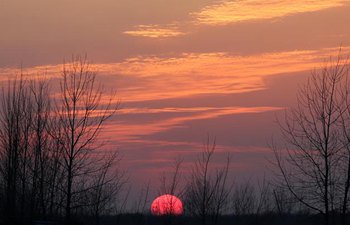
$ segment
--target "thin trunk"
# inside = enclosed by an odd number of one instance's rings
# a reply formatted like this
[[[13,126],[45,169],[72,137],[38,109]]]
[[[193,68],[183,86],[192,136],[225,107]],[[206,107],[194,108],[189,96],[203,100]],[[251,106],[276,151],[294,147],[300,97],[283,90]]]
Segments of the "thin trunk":
[[[71,221],[71,206],[72,188],[72,160],[71,158],[68,167],[67,184],[67,191],[66,198],[67,196],[66,203],[66,221],[67,221],[69,225]]]

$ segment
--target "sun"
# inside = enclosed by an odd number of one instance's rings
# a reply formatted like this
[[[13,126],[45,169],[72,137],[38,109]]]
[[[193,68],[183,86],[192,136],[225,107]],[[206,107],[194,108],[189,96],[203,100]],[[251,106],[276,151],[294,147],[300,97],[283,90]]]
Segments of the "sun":
[[[165,194],[167,195],[162,195],[158,197],[152,202],[151,209],[151,213],[154,215],[160,216],[165,215],[182,215],[183,213],[183,205],[180,199],[173,195]]]

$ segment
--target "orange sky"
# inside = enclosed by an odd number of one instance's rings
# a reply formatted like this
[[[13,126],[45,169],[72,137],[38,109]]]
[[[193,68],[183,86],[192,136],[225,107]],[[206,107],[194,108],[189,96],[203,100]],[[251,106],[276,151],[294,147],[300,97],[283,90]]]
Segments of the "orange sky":
[[[100,80],[108,87],[115,88],[122,103],[120,112],[111,120],[103,134],[110,142],[109,148],[118,148],[124,156],[123,163],[134,183],[146,182],[150,179],[157,179],[161,172],[169,169],[169,165],[180,153],[188,164],[199,150],[207,134],[217,137],[219,155],[216,164],[221,165],[220,156],[228,152],[233,152],[233,173],[237,176],[256,176],[268,171],[266,159],[271,155],[266,145],[266,139],[279,133],[274,119],[282,110],[293,105],[297,88],[314,68],[318,68],[329,56],[337,54],[340,44],[344,53],[350,53],[350,0],[290,0],[286,1],[268,0],[101,0],[1,0],[0,5],[0,80],[12,78],[22,64],[26,74],[45,73],[54,80],[58,76],[64,58],[69,59],[72,54],[87,54],[98,72]]]

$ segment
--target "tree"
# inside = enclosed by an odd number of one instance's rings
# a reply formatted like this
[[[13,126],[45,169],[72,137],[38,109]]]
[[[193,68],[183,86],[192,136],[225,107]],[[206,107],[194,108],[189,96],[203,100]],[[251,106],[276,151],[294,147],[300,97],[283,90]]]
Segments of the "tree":
[[[31,124],[31,135],[27,135],[30,140],[31,138],[31,149],[30,158],[31,164],[29,168],[31,172],[31,185],[30,208],[31,212],[30,214],[32,218],[38,217],[45,218],[47,215],[47,206],[46,202],[49,200],[47,196],[48,190],[48,176],[50,172],[50,157],[52,156],[51,139],[48,130],[48,128],[50,121],[51,103],[48,80],[44,79],[30,80],[30,92],[32,107],[32,116],[25,119],[27,121]]]
[[[147,212],[146,205],[149,204],[150,183],[151,182],[148,182],[147,185],[143,185],[143,186],[136,201],[134,203],[134,207],[133,205],[134,212],[133,212],[136,216],[136,220],[135,224],[138,225],[144,224],[145,223],[144,219],[145,220],[144,216],[146,213]]]
[[[162,174],[161,179],[161,186],[158,194],[160,195],[164,195],[166,194],[168,196],[166,200],[169,206],[170,207],[166,208],[165,217],[163,217],[163,224],[169,225],[173,224],[173,217],[172,213],[174,212],[174,204],[175,206],[177,200],[173,197],[175,196],[181,198],[183,195],[184,190],[179,187],[180,185],[180,179],[182,175],[180,171],[182,166],[183,160],[182,158],[177,158],[179,159],[176,159],[173,165],[173,170],[171,175]],[[167,179],[168,176],[171,179]]]
[[[243,217],[250,217],[254,219],[254,223],[262,223],[261,218],[262,220],[262,215],[270,214],[273,210],[272,194],[271,190],[271,186],[267,180],[265,176],[260,180],[255,185],[249,180],[235,186],[233,192],[232,197],[232,201],[233,213],[239,221]]]
[[[230,161],[230,157],[227,155],[225,167],[220,168],[216,168],[214,175],[213,175],[210,167],[213,155],[214,155],[216,146],[215,141],[211,146],[209,136],[204,147],[204,151],[200,155],[193,168],[191,176],[186,188],[186,194],[185,198],[187,209],[191,215],[200,219],[200,224],[205,225],[207,224],[210,218],[214,225],[218,223],[219,216],[223,213],[227,206],[228,201],[228,197],[230,194],[230,188],[227,183],[227,179]]]
[[[19,77],[8,81],[7,86],[2,88],[0,114],[0,159],[1,197],[5,200],[1,202],[1,211],[4,216],[6,224],[28,223],[37,219],[59,218],[64,214],[67,222],[71,223],[71,212],[85,213],[88,211],[94,215],[98,224],[98,218],[101,213],[107,212],[126,180],[118,165],[119,159],[117,152],[111,154],[96,150],[104,144],[98,138],[104,122],[114,114],[117,109],[118,104],[112,103],[114,93],[106,100],[103,96],[102,88],[95,81],[95,74],[90,68],[86,58],[77,57],[69,64],[65,64],[62,72],[61,91],[52,95],[49,86],[49,80],[40,78],[29,78],[25,79],[23,74]],[[51,104],[54,98],[56,104]]]
[[[86,186],[88,178],[102,169],[92,166],[99,154],[93,154],[98,147],[102,144],[98,139],[101,130],[106,120],[108,119],[116,112],[118,104],[113,104],[113,95],[106,100],[103,96],[102,87],[96,83],[96,73],[91,69],[86,57],[76,57],[68,64],[64,64],[60,85],[61,91],[59,100],[56,107],[56,116],[61,129],[57,129],[61,133],[53,135],[59,143],[62,149],[61,156],[64,161],[63,168],[65,175],[64,196],[65,194],[65,213],[66,221],[70,224],[71,218],[72,210],[76,210],[84,205],[80,201],[79,196],[89,190],[91,186]]]
[[[344,106],[337,107],[340,115],[340,122],[337,124],[340,126],[341,140],[344,147],[341,152],[341,171],[342,176],[340,189],[341,189],[343,193],[342,198],[341,215],[342,213],[342,224],[348,224],[347,217],[348,212],[349,214],[350,188],[350,82],[349,78],[350,70],[350,66],[342,68],[344,75],[340,92],[343,101]],[[348,63],[348,60],[345,61]]]
[[[255,201],[256,203],[255,191],[254,186],[248,181],[245,182],[235,187],[233,192],[232,199],[233,210],[233,214],[237,216],[247,215],[251,215],[255,213],[254,208],[255,210]]]
[[[27,191],[27,174],[29,139],[28,141],[29,129],[29,123],[31,115],[29,92],[28,85],[21,74],[20,78],[16,78],[12,81],[8,81],[8,87],[2,89],[1,110],[1,116],[0,120],[1,126],[0,134],[1,148],[1,172],[3,185],[3,198],[5,199],[3,209],[4,214],[7,219],[7,224],[11,221],[20,222],[24,219],[25,203],[25,198]],[[29,121],[25,119],[29,117]]]
[[[48,129],[52,119],[51,112],[50,96],[48,80],[44,79],[25,79],[23,74],[20,76],[8,81],[8,86],[3,88],[1,102],[1,116],[0,137],[1,143],[0,147],[1,151],[1,174],[4,187],[1,194],[6,198],[3,211],[8,223],[24,223],[36,219],[44,219],[48,213],[52,215],[54,202],[57,198],[59,180],[57,180],[60,169],[57,165],[59,158],[54,152],[60,148],[55,148]],[[53,180],[52,174],[56,174]]]
[[[345,113],[349,108],[349,85],[348,81],[349,71],[347,60],[343,60],[340,53],[336,60],[331,59],[329,64],[324,66],[322,70],[313,72],[307,83],[299,90],[296,107],[286,112],[284,121],[279,123],[285,142],[284,153],[274,144],[271,145],[275,155],[275,160],[279,173],[279,181],[281,186],[287,188],[297,200],[309,208],[323,215],[325,224],[331,224],[334,220],[335,212],[340,212],[344,214],[347,210],[348,194],[348,186],[349,170],[343,168],[349,168],[349,151],[347,151],[350,141],[344,141],[345,131],[349,131],[349,117]]]
[[[107,214],[113,212],[113,210],[119,209],[117,203],[119,195],[124,192],[124,188],[127,182],[127,178],[123,170],[122,172],[118,164],[121,159],[118,155],[118,152],[112,154],[102,158],[100,161],[102,165],[97,165],[102,167],[98,168],[99,172],[94,175],[91,181],[89,190],[86,197],[89,201],[88,207],[89,209],[88,211],[89,215],[93,215],[96,225],[100,225],[100,215],[103,213]],[[125,207],[126,199],[122,199],[125,201],[121,204]]]

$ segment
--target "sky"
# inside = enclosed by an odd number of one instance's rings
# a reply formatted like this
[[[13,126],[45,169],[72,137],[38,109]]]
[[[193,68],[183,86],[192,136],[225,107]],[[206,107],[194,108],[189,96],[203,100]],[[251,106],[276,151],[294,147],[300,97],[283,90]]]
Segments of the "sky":
[[[171,171],[174,160],[180,156],[184,159],[185,174],[202,148],[207,137],[216,138],[217,150],[214,166],[223,166],[227,152],[232,155],[231,172],[236,177],[260,177],[270,172],[269,163],[271,152],[266,143],[273,136],[278,136],[279,130],[276,120],[285,110],[296,104],[296,92],[314,69],[320,68],[329,57],[337,55],[341,45],[343,53],[350,53],[350,1],[338,0],[126,0],[0,0],[0,80],[11,78],[22,68],[25,73],[32,75],[45,73],[53,77],[59,76],[63,61],[71,59],[72,55],[87,55],[106,89],[112,88],[117,91],[118,99],[121,103],[119,111],[106,125],[102,137],[108,139],[108,149],[119,151],[123,157],[122,164],[129,175],[131,183],[141,185],[150,181],[156,185],[163,172]]]

